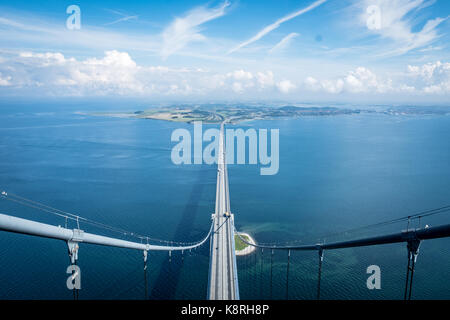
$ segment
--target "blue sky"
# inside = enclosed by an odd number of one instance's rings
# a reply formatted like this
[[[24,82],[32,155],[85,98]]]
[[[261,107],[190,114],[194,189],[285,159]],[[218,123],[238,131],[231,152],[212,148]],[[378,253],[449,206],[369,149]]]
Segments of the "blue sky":
[[[138,97],[163,101],[269,101],[314,102],[327,101],[346,102],[447,103],[450,97],[449,28],[450,0],[362,0],[232,1],[76,1],[22,1],[0,1],[0,95],[4,97]],[[66,21],[70,15],[65,12],[70,4],[80,7],[81,29],[71,30],[66,27]]]

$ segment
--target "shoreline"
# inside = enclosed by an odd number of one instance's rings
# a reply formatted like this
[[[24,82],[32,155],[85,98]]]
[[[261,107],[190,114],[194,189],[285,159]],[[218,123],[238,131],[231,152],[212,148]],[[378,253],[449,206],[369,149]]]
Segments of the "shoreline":
[[[243,256],[248,255],[252,253],[256,250],[256,247],[249,245],[242,250],[235,250],[236,257],[237,256]],[[241,235],[241,236],[245,236],[248,237],[249,241],[248,242],[253,244],[257,244],[256,243],[252,237],[249,234],[242,232],[237,233]]]

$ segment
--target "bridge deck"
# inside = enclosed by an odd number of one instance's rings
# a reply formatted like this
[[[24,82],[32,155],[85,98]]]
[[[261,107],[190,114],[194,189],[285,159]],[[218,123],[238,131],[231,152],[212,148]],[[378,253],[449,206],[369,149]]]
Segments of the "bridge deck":
[[[236,264],[234,248],[234,217],[230,212],[230,206],[227,168],[225,159],[224,132],[224,127],[222,124],[220,132],[218,159],[218,165],[215,214],[213,215],[214,223],[214,228],[211,240],[211,256],[208,295],[208,299],[213,300],[234,300],[239,299]]]

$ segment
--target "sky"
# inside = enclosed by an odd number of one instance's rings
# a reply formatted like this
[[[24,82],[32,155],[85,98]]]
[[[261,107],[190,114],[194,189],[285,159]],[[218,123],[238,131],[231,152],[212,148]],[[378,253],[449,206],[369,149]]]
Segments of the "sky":
[[[450,0],[287,0],[161,1],[111,1],[50,1],[0,0],[0,99],[93,98],[139,98],[148,101],[192,101],[201,102],[242,101],[262,102],[283,101],[295,103],[310,102],[383,103],[425,103],[448,104],[450,96],[449,18],[450,14]]]

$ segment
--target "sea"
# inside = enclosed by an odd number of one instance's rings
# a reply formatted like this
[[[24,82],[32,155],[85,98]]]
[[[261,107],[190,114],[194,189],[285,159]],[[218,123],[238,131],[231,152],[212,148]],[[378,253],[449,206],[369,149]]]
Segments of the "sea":
[[[380,228],[359,228],[450,205],[450,115],[395,115],[362,113],[336,116],[307,116],[294,119],[261,120],[229,125],[230,128],[279,129],[279,172],[275,175],[260,175],[260,165],[236,164],[229,166],[230,200],[237,230],[248,233],[259,243],[282,245],[326,243],[335,241],[450,223],[449,212],[411,221],[388,224]],[[174,242],[193,242],[201,239],[208,233],[215,202],[217,167],[213,165],[175,165],[170,158],[175,143],[170,138],[175,129],[194,130],[191,124],[152,120],[91,116],[92,112],[141,110],[139,106],[114,106],[96,103],[4,103],[0,107],[0,191],[39,203],[98,222],[103,226],[79,222],[79,227],[85,231],[139,242],[135,234],[151,237],[150,243],[161,243],[158,239]],[[406,243],[325,251],[321,279],[321,298],[342,300],[359,299],[403,299],[407,265]],[[68,260],[67,244],[62,241],[4,232],[0,232],[0,299],[73,299],[73,292],[66,287]],[[288,251],[272,251],[265,249],[237,259],[240,299],[315,299],[317,295],[318,252],[292,251],[288,260]],[[143,252],[81,243],[78,262],[81,272],[80,299],[145,299]],[[183,253],[150,252],[148,264],[148,289],[150,299],[205,299],[207,295],[209,252],[208,243],[201,248]],[[412,299],[450,299],[450,238],[422,241],[417,259],[412,294]],[[51,224],[77,228],[76,222],[22,203],[0,198],[0,213]],[[369,266],[380,267],[380,289],[368,289]],[[134,234],[120,232],[116,229],[129,231]],[[207,128],[219,128],[210,123]]]

